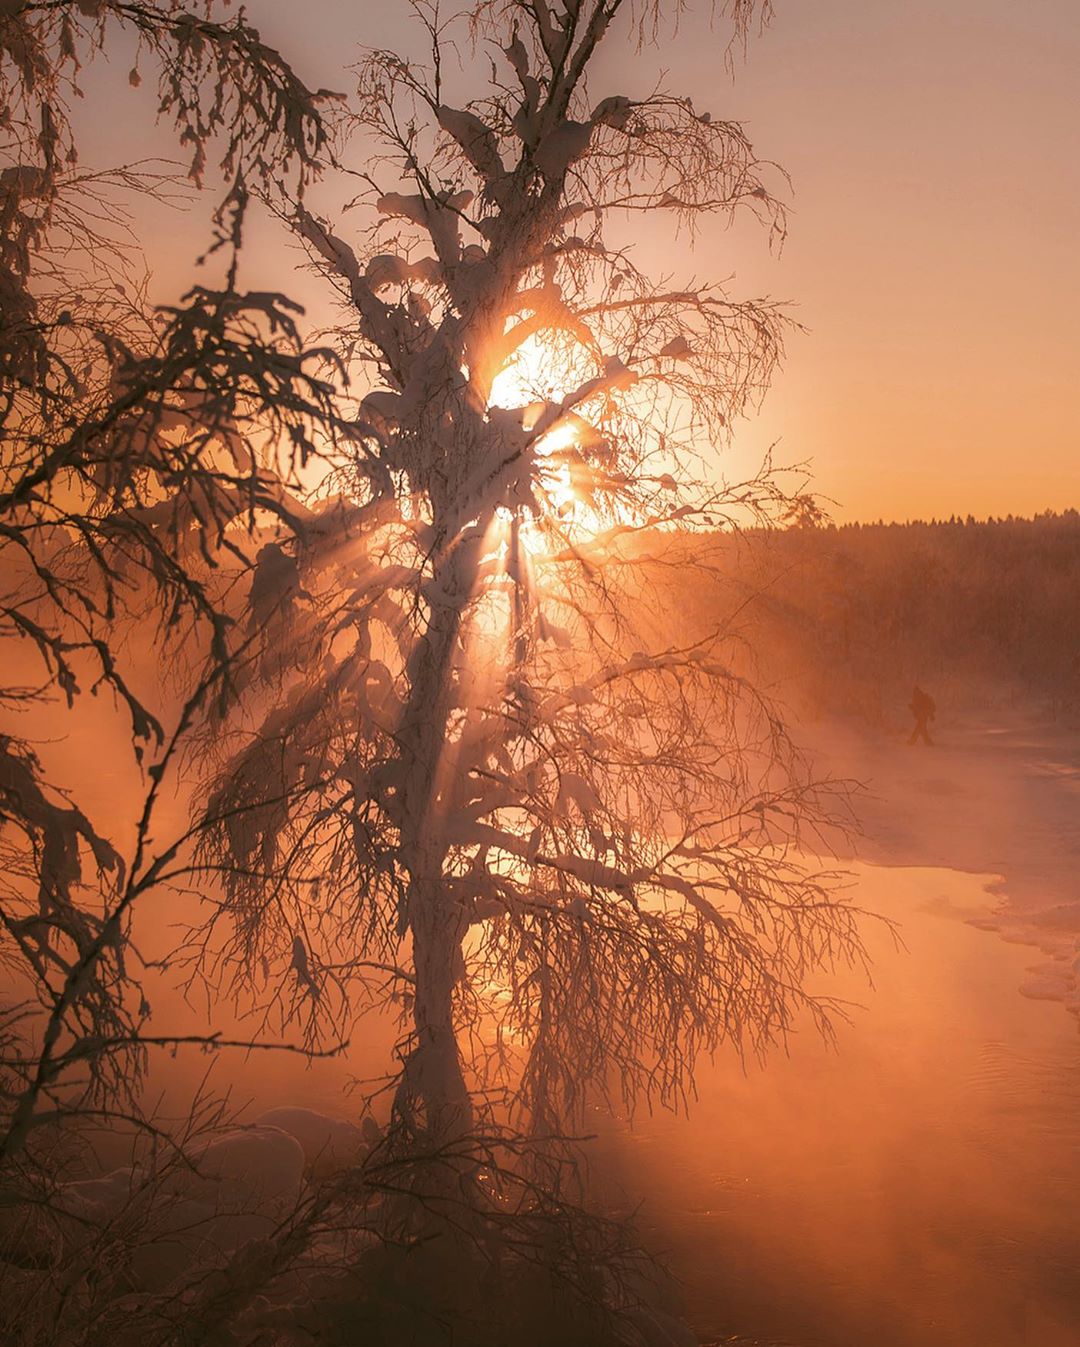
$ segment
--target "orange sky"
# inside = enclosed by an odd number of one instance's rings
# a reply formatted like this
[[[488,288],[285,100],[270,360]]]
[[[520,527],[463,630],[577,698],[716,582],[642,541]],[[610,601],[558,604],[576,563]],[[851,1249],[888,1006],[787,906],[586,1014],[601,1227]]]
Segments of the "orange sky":
[[[705,277],[734,275],[733,292],[783,297],[809,332],[791,338],[788,362],[756,419],[740,427],[727,469],[738,473],[776,440],[778,462],[811,461],[817,491],[836,500],[836,519],[1016,513],[1080,506],[1080,444],[1075,387],[1080,334],[1080,103],[1075,88],[1080,62],[1080,4],[1062,0],[776,0],[776,19],[730,74],[725,68],[726,29],[711,30],[702,5],[660,49],[632,55],[618,43],[592,82],[593,93],[645,93],[664,68],[671,91],[689,94],[703,111],[745,122],[760,154],[783,165],[793,179],[790,238],[780,257],[769,256],[762,235],[748,227],[712,234],[681,256],[666,237],[642,237],[658,268]],[[249,0],[247,11],[266,39],[286,52],[309,83],[345,89],[356,42],[396,47],[406,29],[401,0]],[[89,94],[105,91],[110,116],[95,128],[93,148],[103,155],[138,134],[142,153],[157,147],[147,119],[131,113],[123,52],[116,51],[111,69],[84,80]],[[159,224],[179,243],[178,263],[200,248],[190,224],[174,217]],[[252,261],[247,281],[311,293],[281,275],[279,258],[270,277]]]

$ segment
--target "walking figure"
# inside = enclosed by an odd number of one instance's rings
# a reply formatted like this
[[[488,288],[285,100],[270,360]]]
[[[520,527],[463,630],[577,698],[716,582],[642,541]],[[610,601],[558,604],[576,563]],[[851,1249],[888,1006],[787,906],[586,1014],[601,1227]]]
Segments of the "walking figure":
[[[921,736],[925,745],[932,746],[933,742],[929,733],[928,722],[934,719],[936,712],[936,706],[932,697],[924,691],[916,684],[913,691],[910,709],[915,719],[915,726],[908,741],[909,745],[914,745]]]

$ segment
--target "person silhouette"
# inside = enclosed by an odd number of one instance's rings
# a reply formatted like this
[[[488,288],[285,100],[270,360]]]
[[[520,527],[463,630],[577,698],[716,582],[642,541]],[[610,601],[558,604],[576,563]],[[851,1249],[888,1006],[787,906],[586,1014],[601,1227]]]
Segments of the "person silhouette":
[[[921,736],[924,745],[933,746],[933,741],[929,733],[928,722],[934,719],[936,712],[936,706],[932,697],[915,684],[910,705],[910,709],[915,719],[915,725],[908,741],[908,745],[914,745]]]

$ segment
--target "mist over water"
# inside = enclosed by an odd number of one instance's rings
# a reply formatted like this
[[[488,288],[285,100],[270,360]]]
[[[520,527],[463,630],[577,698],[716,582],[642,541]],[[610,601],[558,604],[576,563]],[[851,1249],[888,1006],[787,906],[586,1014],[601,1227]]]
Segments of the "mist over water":
[[[1080,1122],[1080,1043],[1074,1022],[1059,1003],[1019,995],[1032,952],[966,922],[993,903],[984,879],[939,869],[857,866],[859,898],[899,921],[904,949],[881,930],[871,936],[873,987],[852,973],[829,981],[829,989],[851,1001],[851,1023],[840,1025],[835,1047],[824,1046],[808,1025],[762,1066],[723,1055],[697,1072],[698,1097],[687,1118],[656,1112],[616,1126],[597,1113],[589,1163],[603,1200],[619,1211],[633,1211],[648,1246],[660,1251],[681,1288],[687,1314],[702,1339],[803,1347],[1072,1347],[1080,1324]],[[229,1091],[230,1103],[249,1119],[278,1104],[300,1104],[351,1118],[360,1105],[348,1082],[384,1068],[394,1036],[388,1021],[367,1020],[343,1059],[307,1064],[283,1054],[185,1054],[156,1064],[147,1091],[161,1090],[162,1112],[181,1111],[209,1067],[206,1088]]]
[[[860,894],[901,922],[906,950],[896,951],[884,934],[873,938],[873,989],[843,977],[840,992],[862,1003],[831,1051],[805,1033],[763,1068],[719,1062],[699,1074],[700,1099],[686,1121],[656,1114],[609,1138],[613,1175],[627,1191],[646,1192],[641,1216],[684,1283],[692,1321],[708,1335],[736,1332],[812,1347],[852,1347],[856,1343],[1065,1347],[1078,1339],[1080,1293],[1075,1273],[1080,1257],[1080,1039],[1059,1004],[1023,998],[1016,992],[1031,954],[964,923],[963,916],[987,903],[979,880],[943,870],[858,867]]]
[[[1077,839],[1068,828],[1080,765],[1074,734],[1002,708],[976,717],[948,714],[935,750],[907,749],[898,737],[826,720],[802,728],[822,771],[857,777],[869,786],[860,803],[863,860],[850,860],[855,903],[896,922],[899,944],[881,922],[867,924],[872,982],[852,969],[818,976],[817,987],[849,1003],[831,1047],[804,1024],[762,1065],[723,1054],[697,1071],[698,1097],[687,1117],[641,1114],[628,1126],[596,1116],[589,1164],[605,1203],[635,1215],[647,1244],[662,1252],[682,1291],[687,1315],[702,1339],[807,1347],[1073,1347],[1080,1328],[1080,1045],[1068,979],[1077,944],[1067,859]],[[309,1063],[293,1054],[189,1051],[153,1058],[145,1093],[163,1118],[183,1116],[195,1091],[224,1095],[243,1120],[279,1104],[300,1104],[347,1117],[359,1116],[362,1092],[349,1085],[390,1065],[395,1030],[389,1014],[363,1019],[342,1057]],[[97,799],[100,827],[122,831],[136,781],[104,752],[117,714],[104,703],[62,746],[65,774],[75,790]],[[176,972],[165,969],[152,980],[155,1025],[164,1030],[246,1035],[252,1022],[219,1000],[208,1014],[198,995],[182,996]],[[195,899],[140,909],[135,941],[148,954],[168,946],[176,924],[196,912]],[[127,1142],[117,1136],[100,1142],[103,1169],[122,1159]],[[161,838],[183,821],[185,802],[177,796],[160,821]],[[41,724],[40,752],[52,750]]]
[[[762,1065],[723,1054],[697,1072],[698,1097],[687,1117],[642,1113],[629,1126],[593,1116],[598,1138],[589,1148],[591,1173],[606,1204],[635,1216],[647,1244],[661,1252],[680,1286],[688,1317],[703,1341],[814,1347],[1073,1347],[1080,1324],[1080,1036],[1062,1001],[1025,996],[1039,952],[984,927],[1002,923],[1002,877],[934,866],[851,862],[855,902],[896,922],[899,944],[881,923],[867,926],[872,982],[853,970],[818,977],[818,987],[848,1002],[849,1023],[839,1022],[832,1047],[805,1024]],[[385,1069],[394,1038],[389,1018],[364,1020],[342,1059],[308,1064],[281,1054],[182,1055],[153,1069],[148,1087],[180,1109],[209,1065],[208,1087],[228,1090],[247,1118],[278,1104],[297,1103],[352,1117],[360,1106],[348,1081]],[[946,845],[927,825],[931,818],[972,846],[974,824],[954,797],[965,788],[1011,790],[1004,747],[980,725],[933,757],[911,757],[889,742],[866,749],[876,792],[864,807],[868,829],[881,817],[903,822],[907,848]],[[849,766],[860,736],[838,728],[819,734]],[[883,824],[862,839],[863,851],[905,857]],[[969,757],[981,736],[994,744],[976,779]],[[1053,747],[1046,735],[1027,739],[1032,750]],[[1016,827],[1023,831],[1022,802],[1014,798]],[[995,849],[992,832],[980,840],[987,856]]]

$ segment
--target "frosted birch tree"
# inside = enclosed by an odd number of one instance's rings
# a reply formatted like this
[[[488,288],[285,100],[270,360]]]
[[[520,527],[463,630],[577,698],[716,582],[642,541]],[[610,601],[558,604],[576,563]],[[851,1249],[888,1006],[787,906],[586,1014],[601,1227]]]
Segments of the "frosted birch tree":
[[[129,718],[131,751],[147,770],[134,853],[124,857],[15,736],[0,738],[3,966],[30,998],[3,1011],[3,1147],[10,1174],[38,1185],[35,1130],[78,1115],[106,1117],[134,1098],[153,1028],[128,956],[131,912],[143,894],[199,884],[211,915],[172,960],[191,980],[258,1006],[273,1040],[301,1029],[310,1048],[345,1038],[365,1010],[395,1008],[400,1026],[385,1144],[267,1252],[267,1270],[153,1321],[162,1341],[194,1341],[253,1303],[291,1249],[325,1236],[344,1266],[342,1228],[425,1243],[436,1210],[497,1264],[499,1244],[577,1284],[577,1307],[621,1301],[588,1277],[620,1243],[617,1229],[565,1206],[565,1163],[589,1102],[685,1104],[701,1051],[761,1052],[806,1013],[827,1033],[832,1007],[805,986],[820,964],[859,955],[856,917],[802,847],[827,810],[769,704],[734,670],[730,629],[689,632],[670,611],[680,584],[694,584],[699,531],[782,514],[791,504],[771,475],[725,486],[713,456],[765,388],[781,352],[782,314],[690,276],[650,277],[629,245],[636,219],[667,222],[680,242],[746,211],[779,239],[784,213],[742,128],[668,92],[594,94],[588,80],[605,48],[651,41],[666,6],[628,0],[483,0],[453,14],[422,0],[411,6],[429,53],[421,63],[369,50],[348,113],[359,194],[339,222],[322,218],[304,190],[331,155],[323,105],[246,21],[164,3],[0,3],[3,127],[0,368],[5,451],[0,473],[1,636],[37,653],[42,684],[0,688],[8,707],[56,691],[74,708],[89,687],[108,689]],[[229,261],[221,286],[202,285],[156,316],[122,270],[123,193],[157,189],[143,170],[83,171],[68,107],[81,67],[122,27],[138,39],[132,85],[152,68],[197,182],[218,152],[226,184],[211,251]],[[285,295],[238,292],[236,259],[253,194],[290,226],[341,305],[332,349],[310,350]],[[127,676],[125,634],[144,621],[189,694],[168,727]],[[187,837],[149,846],[162,775],[191,762],[196,732],[209,775]],[[303,1332],[302,1313],[252,1321],[237,1340]],[[330,1307],[319,1340],[347,1340],[349,1319]],[[739,37],[756,14],[749,0],[727,8]],[[477,1340],[525,1340],[494,1317]]]
[[[399,1137],[454,1138],[494,1124],[560,1137],[580,1126],[586,1100],[684,1102],[699,1051],[764,1049],[805,1011],[827,1032],[830,1006],[805,990],[807,973],[859,950],[854,914],[798,849],[823,808],[769,704],[732,671],[726,631],[673,641],[654,544],[677,546],[691,584],[694,528],[765,515],[785,502],[772,477],[726,487],[710,462],[731,424],[763,391],[780,355],[783,317],[770,302],[734,299],[722,285],[645,275],[624,237],[637,219],[666,220],[681,238],[747,210],[779,238],[784,213],[742,128],[661,89],[635,97],[593,92],[587,76],[605,47],[649,40],[661,7],[622,0],[485,0],[460,13],[413,4],[431,51],[419,64],[376,49],[362,58],[352,121],[361,193],[336,225],[297,201],[290,221],[340,301],[339,348],[366,393],[355,408],[355,450],[322,484],[315,527],[291,549],[268,542],[251,596],[268,645],[246,725],[227,736],[205,815],[221,820],[204,858],[225,873],[223,899],[199,944],[231,978],[241,968],[285,1023],[301,1017],[314,1038],[370,1000],[402,1008],[392,1114]],[[732,16],[743,33],[753,8],[739,3]]]

